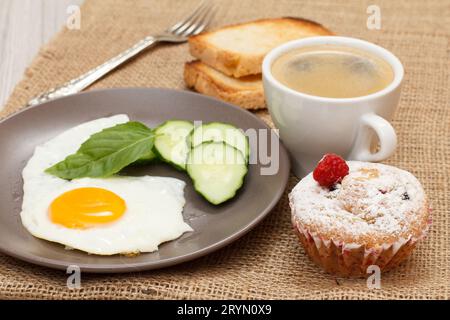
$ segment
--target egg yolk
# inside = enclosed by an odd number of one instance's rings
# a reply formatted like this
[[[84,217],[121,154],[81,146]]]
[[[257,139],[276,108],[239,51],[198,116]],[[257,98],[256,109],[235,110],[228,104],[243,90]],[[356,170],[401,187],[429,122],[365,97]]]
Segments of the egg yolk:
[[[93,226],[100,225],[112,222],[120,218],[124,213],[126,209],[126,205],[124,200],[114,193],[105,189],[92,187],[85,187],[71,190],[62,194],[53,201],[49,208],[49,212],[51,221],[69,228],[76,229],[85,229]]]

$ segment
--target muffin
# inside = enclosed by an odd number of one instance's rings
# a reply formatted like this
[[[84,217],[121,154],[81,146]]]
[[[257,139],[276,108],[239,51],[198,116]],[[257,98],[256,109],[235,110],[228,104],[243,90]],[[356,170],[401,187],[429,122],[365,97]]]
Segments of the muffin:
[[[314,262],[324,268],[327,272],[341,276],[355,277],[366,276],[369,265],[376,265],[383,271],[387,271],[398,265],[410,255],[419,240],[425,236],[431,220],[427,199],[420,182],[409,172],[387,165],[354,161],[348,161],[347,175],[335,178],[336,182],[327,186],[320,185],[314,178],[312,173],[300,181],[293,189],[289,195],[293,226],[306,252]]]

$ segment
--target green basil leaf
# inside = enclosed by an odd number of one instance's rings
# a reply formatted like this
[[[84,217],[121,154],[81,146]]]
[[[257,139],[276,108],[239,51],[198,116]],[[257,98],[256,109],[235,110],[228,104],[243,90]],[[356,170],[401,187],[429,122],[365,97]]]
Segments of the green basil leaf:
[[[106,177],[111,176],[130,164],[142,158],[146,158],[153,149],[154,135],[152,130],[143,124],[138,122],[128,122],[105,129],[91,136],[88,140],[84,142],[76,153],[69,156],[64,160],[47,169],[46,172],[64,179],[72,179],[86,177]]]

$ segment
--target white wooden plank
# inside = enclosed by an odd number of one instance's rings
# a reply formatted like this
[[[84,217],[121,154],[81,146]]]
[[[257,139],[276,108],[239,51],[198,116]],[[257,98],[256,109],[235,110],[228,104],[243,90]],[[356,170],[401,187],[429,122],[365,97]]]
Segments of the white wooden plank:
[[[2,109],[8,97],[17,83],[21,78],[26,68],[38,51],[40,47],[52,37],[64,24],[68,16],[66,12],[68,6],[74,4],[79,5],[84,0],[0,0],[0,110]]]

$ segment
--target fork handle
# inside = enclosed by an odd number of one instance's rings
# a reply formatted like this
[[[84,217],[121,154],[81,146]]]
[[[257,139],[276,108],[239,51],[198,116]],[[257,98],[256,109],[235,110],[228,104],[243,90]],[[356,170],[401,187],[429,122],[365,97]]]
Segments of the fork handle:
[[[155,44],[158,40],[156,37],[148,36],[130,48],[102,64],[94,68],[77,78],[71,80],[60,86],[55,87],[44,93],[30,100],[27,104],[27,106],[31,106],[42,103],[52,99],[77,93],[89,86],[120,65],[129,60],[144,50]]]

